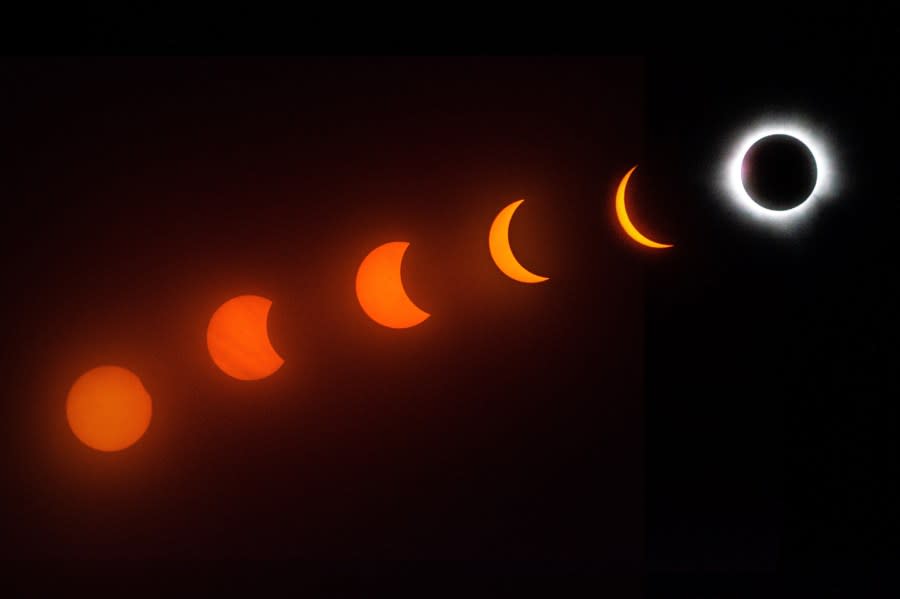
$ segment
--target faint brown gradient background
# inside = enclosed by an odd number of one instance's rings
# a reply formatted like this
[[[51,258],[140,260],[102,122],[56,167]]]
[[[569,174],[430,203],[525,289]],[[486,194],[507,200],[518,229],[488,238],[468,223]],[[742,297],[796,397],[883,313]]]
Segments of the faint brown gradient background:
[[[564,558],[589,560],[606,568],[638,568],[642,553],[642,265],[648,257],[623,243],[608,215],[610,192],[623,172],[642,157],[643,63],[625,59],[467,59],[174,59],[6,60],[0,63],[4,141],[5,302],[4,421],[10,446],[4,457],[5,557],[240,557],[369,559],[382,558]],[[130,450],[108,456],[83,447],[67,429],[63,408],[66,389],[81,372],[107,362],[135,370],[154,398],[154,418],[146,436]],[[269,329],[286,365],[272,378],[254,384],[232,380],[217,370],[206,353],[203,336],[208,318],[220,302],[246,292],[273,299]],[[377,244],[401,238],[411,241],[403,272],[411,297],[433,316],[421,326],[401,332],[381,328],[365,318],[352,292],[357,263]],[[520,196],[528,199],[512,222],[512,244],[523,264],[552,278],[546,285],[526,286],[507,279],[491,264],[486,241],[489,223],[500,208]],[[648,184],[635,177],[635,219],[650,223],[654,210]]]

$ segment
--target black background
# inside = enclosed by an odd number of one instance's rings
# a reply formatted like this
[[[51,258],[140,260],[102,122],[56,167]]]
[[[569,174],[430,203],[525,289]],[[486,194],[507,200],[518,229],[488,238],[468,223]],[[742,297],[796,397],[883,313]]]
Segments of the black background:
[[[718,574],[798,576],[822,591],[851,592],[862,578],[891,572],[897,561],[896,347],[896,320],[893,315],[897,302],[892,225],[897,194],[892,184],[897,91],[895,60],[883,56],[795,53],[779,56],[654,60],[648,70],[649,152],[672,165],[670,180],[680,210],[667,215],[682,242],[675,260],[653,270],[647,284],[646,395],[648,567],[658,575],[658,590]],[[729,198],[720,185],[721,162],[736,138],[770,116],[795,115],[829,145],[837,170],[835,195],[825,198],[798,227],[779,231],[728,207]]]
[[[81,571],[54,559],[126,558],[142,572],[194,571],[174,558],[277,560],[277,572],[428,572],[429,583],[469,573],[643,574],[638,590],[654,596],[716,596],[722,592],[769,597],[776,587],[858,595],[862,583],[882,582],[897,567],[896,331],[893,235],[897,70],[869,16],[808,22],[802,38],[788,32],[759,54],[749,33],[689,56],[637,60],[580,58],[258,59],[10,59],[3,61],[4,315],[4,556],[13,571]],[[741,132],[772,114],[802,114],[834,151],[837,191],[802,227],[780,233],[730,210],[718,182],[722,161]],[[145,438],[126,453],[105,456],[82,447],[61,417],[65,392],[78,373],[109,360],[137,370],[154,396],[154,420]],[[269,380],[247,384],[229,380],[210,363],[202,340],[207,317],[221,301],[239,293],[259,293],[275,300],[268,328],[287,365]],[[394,238],[412,241],[403,272],[411,297],[434,315],[421,326],[398,334],[367,321],[351,294],[354,269],[370,247]],[[552,278],[542,286],[519,285],[498,274],[485,249],[486,226],[500,206],[526,196],[512,227],[513,248],[528,267]],[[629,244],[614,225],[609,202],[618,176],[639,161],[631,193],[635,220],[653,237],[677,244],[671,251],[649,252]],[[211,566],[216,573],[257,572],[263,565]]]

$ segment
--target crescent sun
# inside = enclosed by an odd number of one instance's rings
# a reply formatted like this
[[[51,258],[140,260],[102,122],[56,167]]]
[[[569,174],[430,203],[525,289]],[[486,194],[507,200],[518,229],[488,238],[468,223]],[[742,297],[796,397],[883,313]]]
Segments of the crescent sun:
[[[631,221],[627,212],[625,201],[625,194],[627,185],[631,176],[638,166],[634,165],[625,175],[620,182],[616,193],[615,202],[616,213],[619,222],[626,234],[635,241],[647,247],[658,249],[672,248],[673,244],[660,243],[650,239],[641,233],[634,225]]]
[[[529,271],[519,263],[512,251],[509,240],[509,228],[512,217],[518,207],[523,203],[523,198],[508,205],[497,214],[491,226],[489,234],[489,247],[490,253],[495,263],[500,270],[509,277],[517,281],[525,283],[538,283],[548,280],[548,277],[537,275]]]
[[[414,304],[407,294],[403,286],[401,276],[401,268],[403,257],[410,242],[397,241],[383,244],[370,252],[360,264],[356,279],[356,295],[363,310],[373,321],[390,328],[408,328],[419,324],[431,316]]]

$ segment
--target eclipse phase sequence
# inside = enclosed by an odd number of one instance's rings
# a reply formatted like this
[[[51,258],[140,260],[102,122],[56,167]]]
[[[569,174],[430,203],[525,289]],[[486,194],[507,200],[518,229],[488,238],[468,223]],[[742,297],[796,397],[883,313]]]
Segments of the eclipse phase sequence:
[[[832,191],[834,175],[824,144],[806,129],[793,124],[760,126],[740,140],[726,164],[724,187],[737,206],[753,217],[771,222],[792,223],[803,217],[818,200]],[[71,430],[85,445],[101,451],[119,451],[132,445],[142,437],[149,426],[152,414],[152,399],[136,374],[119,366],[100,366],[81,375],[72,386],[66,399],[66,415]],[[250,381],[266,378],[280,369],[285,361],[272,346],[267,329],[271,299],[254,295],[242,295],[229,299],[215,310],[207,327],[207,348],[214,364],[224,373],[236,379]],[[418,307],[406,293],[401,276],[403,258],[410,244],[405,241],[391,241],[372,249],[360,263],[356,276],[355,294],[364,313],[376,323],[392,329],[402,329],[418,326],[431,315]],[[525,200],[521,199],[503,207],[488,228],[488,249],[493,262],[504,275],[518,282],[533,284],[548,281],[548,277],[533,273],[523,266],[514,255],[509,238],[509,229],[513,216]],[[674,244],[655,241],[638,230],[628,214],[626,198],[627,186],[638,166],[634,166],[620,179],[614,199],[617,219],[624,232],[636,243],[652,249],[670,249]]]

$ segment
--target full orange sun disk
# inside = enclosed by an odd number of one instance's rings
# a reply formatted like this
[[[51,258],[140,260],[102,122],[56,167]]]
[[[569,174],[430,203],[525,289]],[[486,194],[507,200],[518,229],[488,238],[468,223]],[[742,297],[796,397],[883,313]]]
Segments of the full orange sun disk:
[[[119,451],[132,445],[142,437],[150,424],[152,413],[152,400],[139,378],[132,371],[116,366],[100,366],[85,373],[76,380],[68,393],[66,405],[66,415],[70,428],[78,439],[91,448],[108,452]]]

